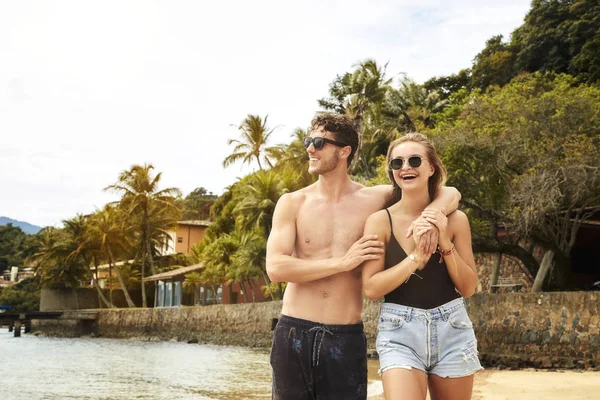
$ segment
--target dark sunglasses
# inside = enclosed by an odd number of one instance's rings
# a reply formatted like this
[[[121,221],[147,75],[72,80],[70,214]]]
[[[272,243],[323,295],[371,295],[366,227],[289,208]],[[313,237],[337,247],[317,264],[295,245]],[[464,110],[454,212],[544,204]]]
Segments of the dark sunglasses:
[[[327,143],[332,144],[339,147],[343,147],[348,146],[347,144],[333,140],[322,137],[310,137],[306,136],[308,137],[304,137],[303,142],[305,148],[308,149],[308,146],[309,148],[312,143],[315,149],[315,150],[319,150],[323,148],[324,144]]]
[[[402,158],[395,158],[390,161],[389,166],[392,170],[398,170],[402,169],[405,160]],[[422,157],[420,156],[412,156],[408,158],[408,165],[413,168],[418,168],[422,163]]]

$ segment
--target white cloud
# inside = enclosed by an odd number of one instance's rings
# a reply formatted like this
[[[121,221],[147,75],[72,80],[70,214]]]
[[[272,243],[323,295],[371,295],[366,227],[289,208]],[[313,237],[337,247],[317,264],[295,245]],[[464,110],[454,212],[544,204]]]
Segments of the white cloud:
[[[316,100],[327,95],[328,84],[339,74],[349,71],[360,59],[373,58],[382,64],[389,61],[388,74],[403,72],[418,81],[455,72],[468,66],[490,36],[509,33],[521,24],[530,0],[486,1],[376,1],[368,4],[356,1],[233,1],[207,2],[183,1],[37,1],[0,2],[0,175],[0,214],[40,225],[56,224],[78,212],[89,212],[116,197],[101,190],[116,180],[119,172],[136,163],[153,163],[163,174],[163,185],[179,187],[186,193],[201,185],[216,194],[255,167],[221,167],[222,160],[230,153],[225,139],[236,136],[235,127],[249,113],[269,116],[270,126],[281,125],[274,135],[274,143],[286,142],[294,127],[306,127],[318,107]]]

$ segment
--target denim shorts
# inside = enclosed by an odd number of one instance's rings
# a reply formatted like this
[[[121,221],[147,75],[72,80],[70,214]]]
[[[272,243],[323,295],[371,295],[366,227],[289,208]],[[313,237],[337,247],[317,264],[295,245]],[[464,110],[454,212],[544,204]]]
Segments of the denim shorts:
[[[385,302],[381,305],[376,346],[380,362],[380,375],[389,369],[398,368],[410,369],[414,368],[443,377],[455,378],[471,375],[482,368],[478,358],[477,343],[472,324],[466,310],[463,298],[458,298],[436,308],[427,310],[415,308]]]

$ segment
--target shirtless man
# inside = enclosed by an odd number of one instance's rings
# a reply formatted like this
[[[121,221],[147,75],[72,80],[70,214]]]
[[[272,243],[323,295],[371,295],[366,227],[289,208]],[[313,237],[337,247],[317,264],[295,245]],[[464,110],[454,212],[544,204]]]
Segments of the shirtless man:
[[[274,213],[272,230],[268,240],[266,262],[267,273],[273,282],[288,282],[283,301],[282,314],[275,329],[271,357],[273,372],[273,398],[282,400],[327,398],[345,400],[366,399],[367,374],[366,343],[361,317],[363,303],[360,266],[362,262],[380,258],[384,244],[375,236],[361,236],[367,216],[383,208],[391,197],[391,186],[366,187],[350,180],[347,170],[357,150],[359,141],[358,132],[352,120],[344,115],[320,114],[312,122],[311,135],[303,140],[310,158],[309,173],[320,175],[317,182],[303,189],[281,196]],[[445,209],[450,212],[456,209],[461,194],[453,188],[444,188],[428,208]],[[432,254],[437,244],[436,232],[432,229],[433,236],[420,241]]]

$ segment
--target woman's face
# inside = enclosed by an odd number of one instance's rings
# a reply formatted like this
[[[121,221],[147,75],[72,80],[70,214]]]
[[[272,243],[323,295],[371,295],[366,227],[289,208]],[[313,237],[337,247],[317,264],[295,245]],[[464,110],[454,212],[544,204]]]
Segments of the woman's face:
[[[390,162],[390,168],[392,169],[394,180],[403,191],[410,190],[415,190],[424,188],[427,189],[428,179],[434,174],[435,170],[433,166],[427,159],[427,155],[426,148],[422,145],[418,143],[409,141],[396,146],[392,151],[392,158]]]

